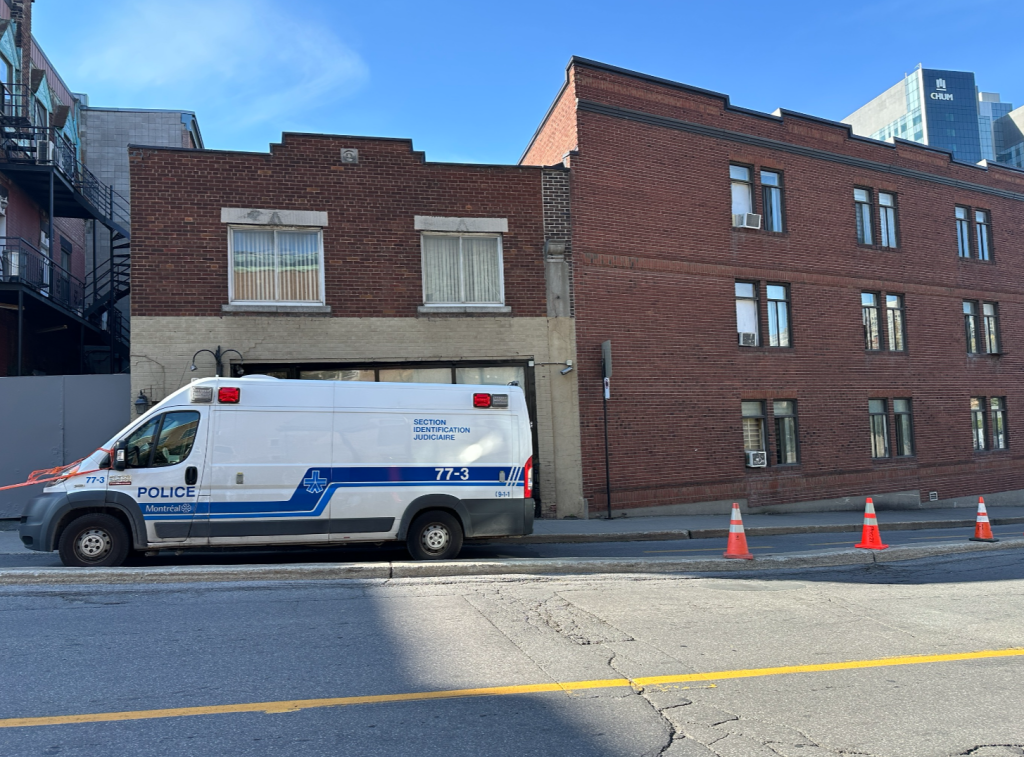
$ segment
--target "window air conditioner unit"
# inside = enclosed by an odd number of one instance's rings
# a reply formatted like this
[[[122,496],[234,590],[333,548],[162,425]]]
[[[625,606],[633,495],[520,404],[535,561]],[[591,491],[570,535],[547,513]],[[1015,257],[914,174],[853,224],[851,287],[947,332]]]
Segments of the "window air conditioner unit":
[[[761,214],[746,213],[744,214],[733,214],[733,226],[738,228],[761,229]]]
[[[757,346],[757,341],[756,334],[751,332],[739,332],[739,344],[742,346],[751,346],[749,347]]]
[[[47,140],[36,140],[36,162],[42,164],[48,164],[53,162],[54,158],[55,147],[54,142]]]
[[[767,455],[765,451],[746,451],[746,466],[752,468],[760,468],[767,467]]]

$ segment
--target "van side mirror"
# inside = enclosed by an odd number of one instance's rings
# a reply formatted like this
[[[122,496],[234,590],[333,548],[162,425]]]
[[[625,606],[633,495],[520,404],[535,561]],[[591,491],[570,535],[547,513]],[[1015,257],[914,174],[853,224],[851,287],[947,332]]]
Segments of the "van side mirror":
[[[127,442],[122,440],[116,443],[114,447],[113,470],[122,471],[126,469],[126,454]]]

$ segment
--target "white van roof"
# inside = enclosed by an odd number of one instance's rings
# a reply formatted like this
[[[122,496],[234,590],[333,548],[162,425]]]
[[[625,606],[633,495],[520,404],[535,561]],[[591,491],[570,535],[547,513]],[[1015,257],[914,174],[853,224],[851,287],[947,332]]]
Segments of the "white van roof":
[[[175,406],[191,405],[190,392],[193,387],[211,387],[215,391],[222,387],[236,387],[240,389],[240,405],[250,407],[337,407],[416,410],[479,411],[473,404],[473,394],[508,395],[507,411],[525,410],[525,396],[520,386],[494,385],[403,383],[283,379],[262,375],[237,378],[215,377],[199,379],[171,394],[152,409]],[[493,407],[490,411],[498,411],[506,408]]]

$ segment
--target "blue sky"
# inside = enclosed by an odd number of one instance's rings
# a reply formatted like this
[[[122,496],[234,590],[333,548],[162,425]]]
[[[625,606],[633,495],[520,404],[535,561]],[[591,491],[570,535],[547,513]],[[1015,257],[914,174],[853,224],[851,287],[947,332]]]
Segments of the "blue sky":
[[[73,91],[86,92],[95,106],[189,109],[196,112],[207,148],[265,151],[285,130],[410,138],[433,161],[512,163],[518,158],[562,82],[568,58],[577,55],[729,94],[735,104],[769,112],[779,107],[839,120],[922,62],[927,67],[975,71],[980,88],[1024,106],[1024,43],[1024,3],[931,1],[793,2],[544,2],[480,3],[340,2],[326,0],[37,0],[34,4],[34,34]]]

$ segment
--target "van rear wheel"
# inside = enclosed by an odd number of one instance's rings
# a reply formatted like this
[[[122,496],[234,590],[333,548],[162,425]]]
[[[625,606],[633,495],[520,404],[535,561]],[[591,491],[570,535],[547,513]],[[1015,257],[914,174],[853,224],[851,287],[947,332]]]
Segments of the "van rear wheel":
[[[102,513],[90,513],[75,519],[62,531],[58,546],[59,555],[63,564],[69,567],[113,567],[123,564],[129,553],[131,545],[130,536],[127,530],[120,520],[110,515]]]
[[[463,541],[463,531],[457,519],[449,513],[437,510],[422,513],[413,520],[407,536],[407,549],[415,560],[431,560],[454,559],[459,554]]]

